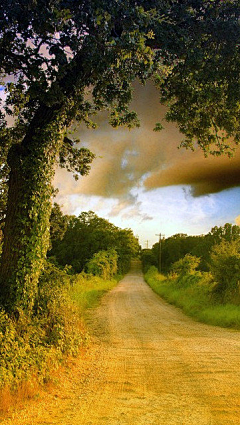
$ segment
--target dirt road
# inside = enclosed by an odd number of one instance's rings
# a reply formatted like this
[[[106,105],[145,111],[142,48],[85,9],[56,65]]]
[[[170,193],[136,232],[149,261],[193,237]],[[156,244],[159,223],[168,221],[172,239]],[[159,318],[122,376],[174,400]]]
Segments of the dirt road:
[[[45,424],[72,425],[189,425],[221,425],[240,424],[240,333],[197,323],[188,318],[179,310],[165,303],[144,283],[139,267],[135,265],[131,272],[122,280],[116,288],[105,296],[100,307],[92,312],[88,322],[95,339],[93,355],[87,357],[83,362],[84,367],[82,371],[76,369],[71,378],[71,385],[37,403],[30,404],[29,408],[17,415],[11,420],[4,421],[2,425],[41,425]]]

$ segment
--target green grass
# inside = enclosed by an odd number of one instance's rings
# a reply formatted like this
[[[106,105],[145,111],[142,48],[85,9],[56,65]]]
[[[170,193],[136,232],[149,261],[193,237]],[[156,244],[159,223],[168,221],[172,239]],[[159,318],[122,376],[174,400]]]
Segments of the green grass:
[[[205,308],[199,315],[200,320],[206,323],[214,325],[218,325],[224,327],[228,327],[238,329],[240,329],[240,307],[232,304],[228,304],[224,305],[220,305],[212,306],[212,308]]]
[[[115,287],[118,282],[120,278],[120,276],[110,280],[105,280],[99,277],[85,274],[80,274],[77,278],[75,282],[70,290],[70,296],[71,298],[77,306],[81,314],[84,316],[87,310],[87,309],[95,307],[98,305],[103,295],[107,292]]]
[[[214,297],[212,291],[213,283],[208,273],[198,273],[181,277],[183,278],[170,278],[168,279],[158,273],[156,268],[151,267],[145,275],[145,280],[153,290],[171,304],[172,304],[182,309],[184,313],[199,321],[212,325],[237,329],[240,329],[240,306],[233,304],[220,304]]]

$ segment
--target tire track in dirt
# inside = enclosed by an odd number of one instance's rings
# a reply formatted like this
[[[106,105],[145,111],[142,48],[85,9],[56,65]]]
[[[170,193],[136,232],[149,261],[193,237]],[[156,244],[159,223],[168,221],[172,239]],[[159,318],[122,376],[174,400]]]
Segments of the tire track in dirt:
[[[198,323],[185,316],[180,310],[165,303],[144,282],[138,263],[135,264],[130,273],[120,282],[118,286],[104,297],[99,308],[90,313],[88,323],[94,338],[94,346],[91,357],[82,362],[82,368],[71,378],[71,386],[67,389],[62,388],[62,397],[58,395],[57,400],[48,396],[40,403],[32,405],[27,414],[22,412],[13,420],[3,421],[3,425],[41,425],[45,424],[72,425],[193,425],[223,425],[240,424],[240,333]],[[82,379],[85,373],[87,379]]]

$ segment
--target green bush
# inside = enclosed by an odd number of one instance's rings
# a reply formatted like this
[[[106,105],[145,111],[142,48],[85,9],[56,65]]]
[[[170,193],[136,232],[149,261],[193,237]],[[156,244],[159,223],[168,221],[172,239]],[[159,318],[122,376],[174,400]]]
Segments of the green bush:
[[[32,317],[25,315],[23,311],[18,310],[18,317],[11,317],[0,309],[0,389],[7,386],[14,390],[25,381],[29,381],[33,378],[41,384],[47,381],[67,355],[77,355],[79,348],[85,344],[89,337],[83,324],[83,316],[86,309],[95,305],[103,294],[117,283],[116,279],[104,280],[100,277],[90,276],[84,273],[73,275],[70,269],[60,270],[56,265],[46,262],[44,270],[40,278],[38,292]]]
[[[79,347],[84,341],[84,336],[81,327],[80,317],[78,311],[68,293],[71,282],[71,277],[64,271],[59,270],[52,264],[46,262],[46,267],[40,278],[38,293],[34,308],[34,312],[31,318],[22,311],[18,310],[18,318],[11,317],[2,310],[0,313],[0,387],[8,385],[14,389],[20,382],[30,379],[32,375],[38,375],[38,381],[44,383],[49,377],[49,370],[53,371],[57,366],[65,354],[75,355]]]
[[[215,288],[215,295],[217,295],[222,302],[233,302],[239,305],[240,301],[240,245],[239,241],[227,241],[223,240],[223,241],[214,247],[212,251],[211,256],[210,269],[216,283]]]
[[[158,259],[154,254],[153,250],[149,249],[143,249],[141,253],[141,259],[144,273],[146,273],[149,269],[152,265],[153,266],[157,267],[158,263]]]
[[[20,312],[18,320],[11,318],[1,310],[0,315],[0,388],[7,385],[14,389],[22,382],[31,379],[32,375],[38,376],[38,381],[43,383],[49,376],[49,370],[54,371],[60,358],[60,352],[55,347],[44,344],[42,338],[44,331],[38,323],[29,320],[29,317],[25,316],[24,313]]]
[[[109,279],[113,277],[113,276],[117,274],[117,263],[118,257],[116,252],[113,248],[109,250],[105,251],[100,251],[94,254],[92,258],[87,264],[87,272],[93,274],[93,275],[102,277],[104,279]]]
[[[54,346],[62,352],[74,355],[83,341],[83,337],[81,331],[80,317],[76,307],[70,297],[69,291],[76,277],[68,274],[67,271],[60,270],[54,265],[50,263],[47,263],[45,270],[40,279],[39,284],[39,289],[35,304],[35,320],[37,320],[40,326],[44,331],[42,337],[43,343],[49,346]]]
[[[199,264],[201,260],[199,257],[194,256],[190,254],[186,254],[183,258],[181,258],[172,265],[171,270],[175,273],[180,274],[180,276],[182,276],[194,273]]]

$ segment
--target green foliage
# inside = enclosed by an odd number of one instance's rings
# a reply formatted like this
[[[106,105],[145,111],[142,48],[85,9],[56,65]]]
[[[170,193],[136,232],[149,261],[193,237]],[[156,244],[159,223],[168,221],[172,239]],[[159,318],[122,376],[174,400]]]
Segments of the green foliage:
[[[115,236],[116,236],[113,246],[117,253],[118,257],[118,274],[124,274],[128,272],[130,268],[131,264],[131,259],[137,257],[139,253],[140,249],[138,238],[134,236],[132,229],[118,229]]]
[[[10,112],[30,120],[40,104],[50,107],[60,106],[69,99],[71,104],[68,114],[68,119],[75,116],[89,124],[91,113],[105,107],[110,108],[110,121],[115,125],[125,124],[131,126],[137,116],[127,108],[131,98],[131,83],[136,77],[143,81],[153,75],[160,90],[162,101],[169,103],[170,108],[167,118],[178,122],[189,146],[196,138],[203,149],[214,143],[219,150],[226,148],[226,137],[233,136],[238,143],[238,111],[239,101],[238,90],[234,89],[238,83],[239,52],[238,48],[240,35],[239,24],[239,3],[232,1],[219,2],[218,0],[199,2],[188,0],[180,4],[175,1],[137,1],[133,4],[129,1],[98,1],[52,2],[51,7],[37,2],[27,5],[23,2],[13,6],[9,0],[4,0],[0,10],[1,31],[0,36],[2,73],[16,74],[16,81],[7,84],[7,108]],[[84,88],[92,86],[92,103],[84,98]],[[42,45],[48,52],[48,56],[42,53]]]
[[[100,251],[94,254],[92,259],[87,263],[87,269],[88,273],[93,274],[93,275],[102,277],[104,279],[110,279],[115,275],[117,274],[117,254],[115,250],[109,249],[111,250],[105,251]]]
[[[215,290],[215,294],[219,296],[223,301],[227,301],[234,302],[239,304],[240,300],[240,240],[235,240],[231,241],[222,240],[221,243],[213,247],[211,255],[210,269],[216,283]]]
[[[63,214],[61,210],[59,205],[55,202],[54,204],[51,211],[50,220],[50,238],[51,244],[56,240],[62,240],[67,229],[68,221],[69,221],[69,217]]]
[[[50,263],[46,263],[45,269],[40,278],[38,291],[33,310],[33,314],[31,318],[22,310],[18,310],[18,318],[13,318],[7,314],[2,310],[0,314],[0,387],[7,385],[14,389],[22,382],[37,376],[40,383],[44,383],[50,376],[53,371],[58,368],[65,355],[76,355],[80,346],[84,344],[87,336],[84,332],[80,315],[77,307],[71,299],[69,293],[72,283],[73,277],[69,276],[66,272],[58,269]]]
[[[137,238],[134,237],[133,232],[129,229],[120,229],[104,219],[90,211],[88,212],[83,212],[77,217],[70,217],[66,231],[62,240],[59,239],[52,242],[52,248],[48,255],[54,257],[59,264],[63,266],[67,264],[72,266],[75,272],[80,272],[85,268],[88,261],[96,254],[100,251],[116,250],[118,260],[117,265],[119,274],[123,274],[127,272],[130,266],[130,262],[132,257],[136,256],[139,250],[139,244]]]
[[[89,174],[91,164],[95,156],[92,152],[85,148],[76,148],[75,145],[81,141],[77,140],[73,141],[67,137],[64,137],[62,145],[60,149],[59,156],[59,164],[61,168],[66,168],[68,171],[73,173],[75,180],[78,180],[80,175],[85,175]]]
[[[237,225],[233,225],[229,223],[227,223],[223,226],[217,227],[218,226],[213,227],[209,233],[208,235],[212,237],[214,245],[219,243],[223,240],[225,240],[229,242],[231,241],[238,240],[240,239],[240,227]]]
[[[23,310],[19,310],[17,319],[0,310],[0,389],[7,385],[14,390],[23,382],[31,380],[33,377],[41,384],[49,380],[52,373],[56,370],[67,355],[76,356],[80,348],[86,344],[89,337],[84,326],[83,317],[87,309],[96,305],[103,294],[116,285],[117,279],[107,280],[85,274],[75,275],[69,275],[67,270],[61,270],[49,262],[46,262],[44,271],[40,276],[38,293],[34,305],[33,314],[31,319]]]
[[[189,274],[193,274],[198,266],[200,262],[200,258],[199,258],[190,254],[186,254],[185,256],[173,264],[171,269],[173,272],[174,273],[180,274],[180,276],[185,276]]]
[[[158,251],[156,256],[152,249],[143,249],[141,252],[141,259],[143,267],[143,271],[146,272],[147,272],[150,267],[153,266],[157,267],[158,263]]]
[[[183,258],[187,254],[199,257],[200,258],[200,262],[198,266],[198,270],[205,271],[209,271],[210,259],[211,251],[214,245],[218,244],[223,240],[229,241],[240,240],[240,227],[238,226],[227,223],[223,226],[212,228],[208,234],[196,236],[189,236],[185,234],[176,234],[168,238],[162,240],[161,249],[162,270],[167,274],[171,269],[173,264]],[[157,242],[147,254],[146,261],[145,259],[145,255],[142,256],[144,266],[145,262],[155,266],[158,266],[159,246]]]
[[[203,238],[202,236],[189,236],[185,234],[176,234],[168,238],[162,240],[161,245],[161,257],[162,269],[165,273],[170,271],[174,263],[178,261],[182,258],[187,254],[195,255],[198,256],[202,256],[194,252],[196,247],[198,247],[201,242]],[[153,247],[151,251],[152,253],[152,257],[151,264],[157,266],[158,262],[159,252],[159,245],[157,242]]]
[[[44,343],[48,346],[54,346],[63,353],[67,353],[72,355],[76,354],[80,345],[82,344],[83,340],[81,332],[81,323],[79,314],[76,308],[72,302],[69,293],[74,277],[70,275],[64,270],[60,270],[55,266],[50,263],[46,263],[45,271],[41,276],[39,282],[39,288],[34,307],[34,314],[44,331],[42,336]]]
[[[183,308],[188,314],[192,314],[201,320],[205,320],[209,323],[214,323],[226,326],[231,323],[235,323],[236,327],[239,322],[239,315],[238,308],[235,309],[234,305],[240,305],[240,227],[228,223],[221,227],[215,226],[208,234],[197,237],[189,237],[186,235],[176,235],[163,241],[162,251],[164,260],[164,254],[171,247],[175,255],[181,257],[167,269],[170,271],[169,278],[166,284],[161,285],[159,291],[156,283],[158,279],[158,274],[156,269],[150,269],[147,273],[146,278],[150,285],[159,293],[175,304]],[[233,312],[223,320],[224,313],[229,309]],[[150,251],[155,259],[157,258],[155,247]],[[201,268],[203,270],[209,270],[212,273],[200,272]],[[185,251],[188,247],[190,253],[184,255]],[[231,307],[224,307],[227,302]],[[192,254],[198,254],[198,256]]]
[[[240,307],[232,304],[222,304],[213,296],[215,283],[211,274],[206,273],[184,276],[179,279],[169,277],[167,278],[159,274],[156,268],[152,267],[148,271],[145,276],[146,281],[154,291],[170,303],[175,305],[183,310],[184,313],[199,321],[213,325],[240,329]]]
[[[158,272],[157,268],[153,266],[151,266],[148,270],[146,274],[145,273],[145,278],[146,280],[155,291],[157,287],[166,280],[166,277]]]

